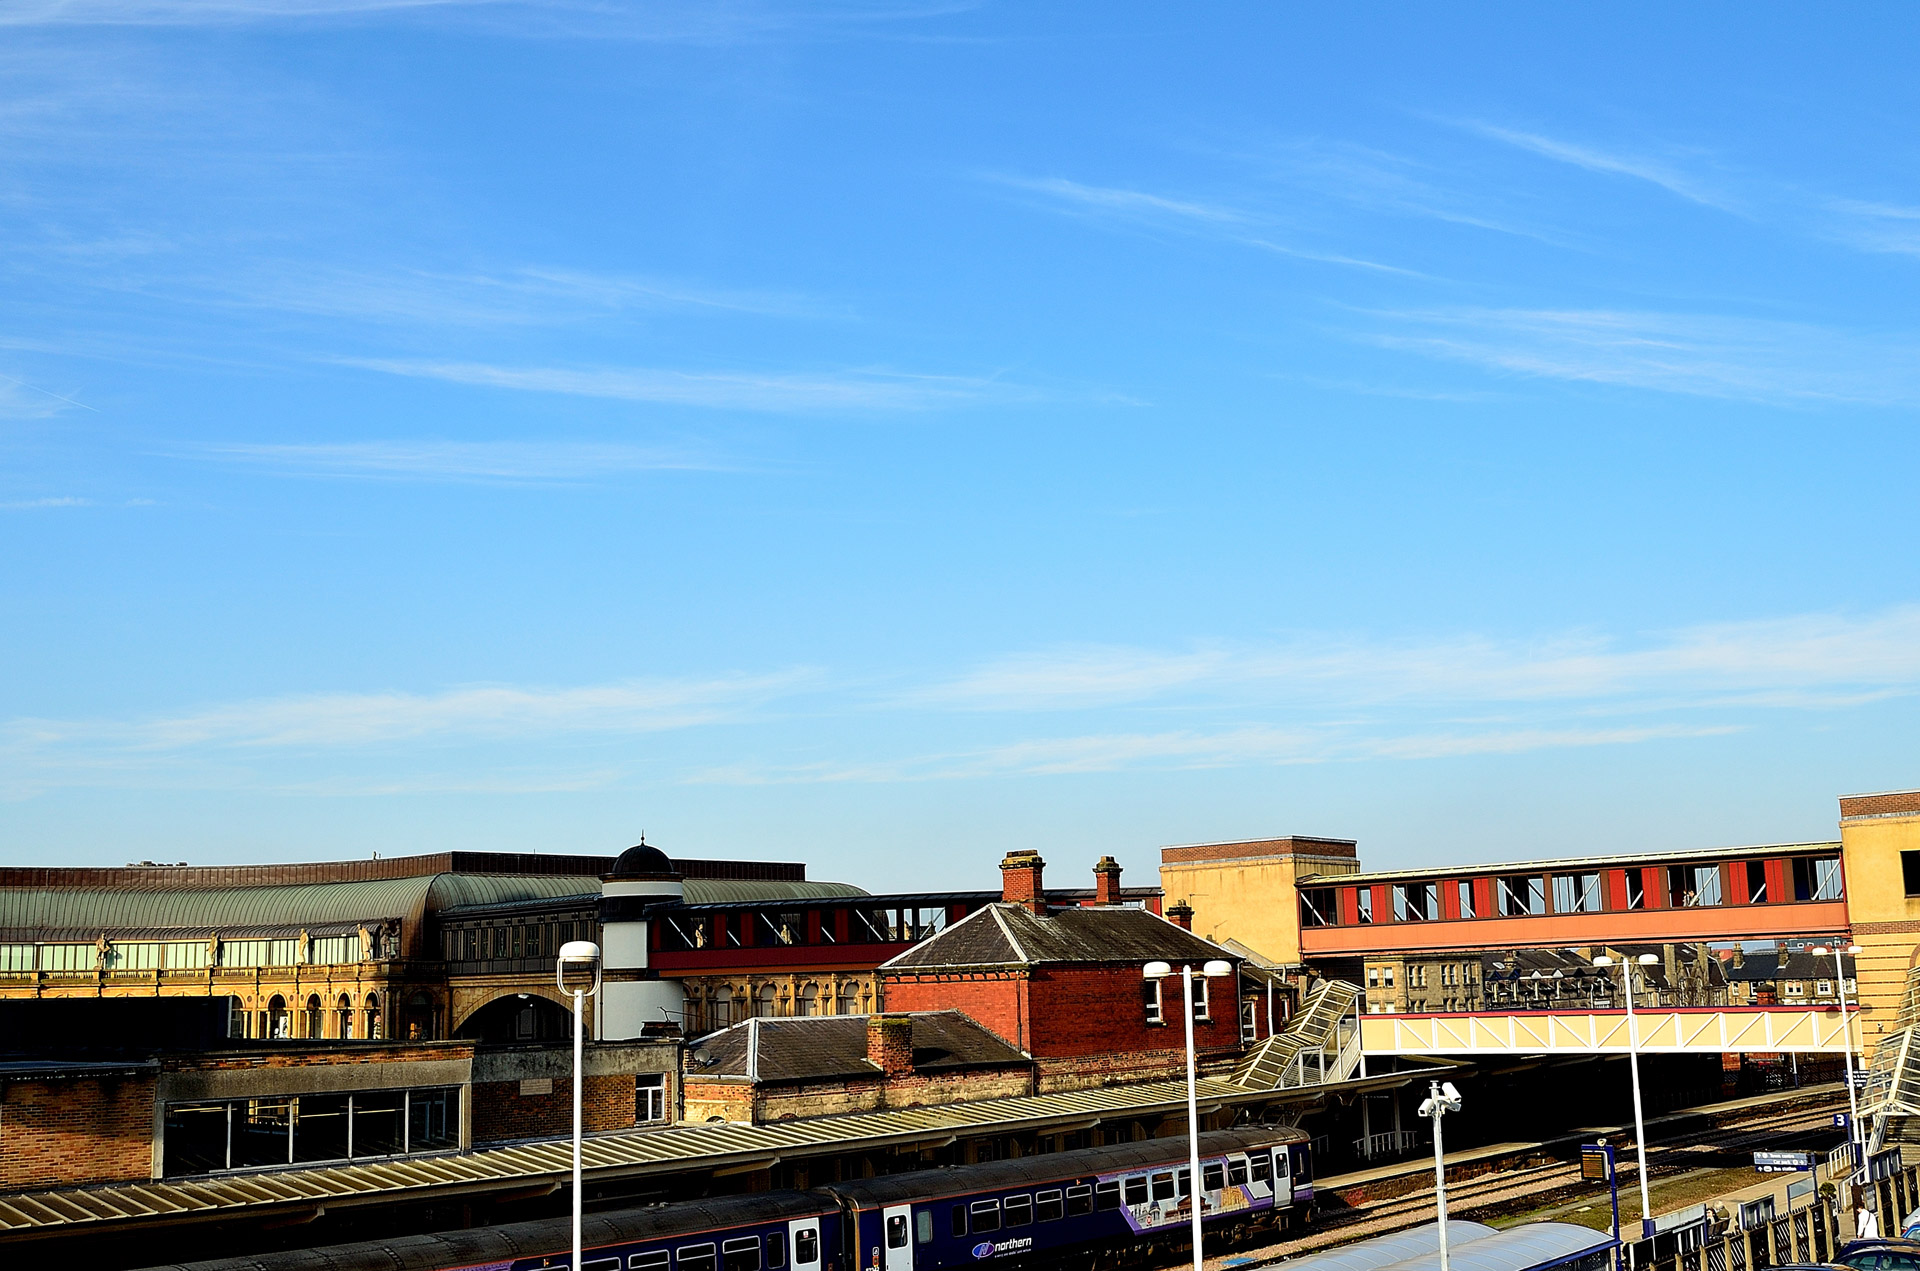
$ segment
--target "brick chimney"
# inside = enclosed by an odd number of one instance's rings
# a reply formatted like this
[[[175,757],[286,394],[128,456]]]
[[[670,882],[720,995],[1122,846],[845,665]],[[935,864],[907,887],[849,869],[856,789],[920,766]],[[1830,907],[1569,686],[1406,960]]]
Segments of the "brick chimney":
[[[867,1057],[889,1077],[911,1073],[913,1068],[912,1018],[904,1014],[882,1014],[869,1017],[867,1023]]]
[[[1042,887],[1042,874],[1044,862],[1035,850],[1010,851],[999,865],[1003,872],[1003,902],[1025,906],[1037,915],[1045,915],[1046,907]]]
[[[1176,925],[1187,931],[1192,931],[1194,909],[1183,899],[1176,902],[1166,910],[1165,916]]]
[[[1121,904],[1120,880],[1121,868],[1111,856],[1104,856],[1094,865],[1095,887],[1094,904],[1106,906]]]

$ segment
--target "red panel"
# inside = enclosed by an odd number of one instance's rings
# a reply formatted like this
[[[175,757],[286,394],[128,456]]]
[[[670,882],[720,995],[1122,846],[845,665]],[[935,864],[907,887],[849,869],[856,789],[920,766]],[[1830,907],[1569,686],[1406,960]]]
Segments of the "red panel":
[[[1627,907],[1627,871],[1623,869],[1609,869],[1602,872],[1603,887],[1605,896],[1605,907],[1611,911],[1625,911]]]
[[[1350,887],[1338,888],[1337,899],[1339,915],[1338,922],[1345,926],[1358,925],[1357,889]]]
[[[1490,876],[1473,879],[1475,914],[1483,917],[1495,912],[1494,893],[1494,881]]]
[[[1311,928],[1301,931],[1302,953],[1308,956],[1364,955],[1392,951],[1518,947],[1566,947],[1592,944],[1645,943],[1691,940],[1775,939],[1817,931],[1844,930],[1849,922],[1844,900],[1757,906],[1728,906],[1461,920],[1447,922]]]
[[[1389,887],[1384,884],[1372,886],[1373,900],[1373,915],[1375,924],[1392,922],[1393,918],[1389,895]]]
[[[1445,919],[1456,919],[1460,918],[1457,880],[1443,879],[1438,884],[1440,895],[1440,906],[1441,916]]]
[[[1728,905],[1741,906],[1749,904],[1749,892],[1745,862],[1733,862],[1722,866],[1723,884],[1722,888],[1723,902]]]
[[[1788,861],[1780,859],[1769,859],[1766,863],[1766,871],[1769,903],[1780,903],[1791,901],[1789,869]]]
[[[1664,909],[1670,907],[1670,897],[1668,892],[1666,869],[1659,867],[1643,867],[1642,873],[1647,905],[1648,909]]]

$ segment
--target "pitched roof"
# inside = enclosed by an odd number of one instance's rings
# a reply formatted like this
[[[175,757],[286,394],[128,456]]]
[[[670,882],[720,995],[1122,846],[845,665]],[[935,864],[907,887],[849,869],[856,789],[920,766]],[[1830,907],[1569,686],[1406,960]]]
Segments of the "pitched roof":
[[[757,1039],[756,1072],[761,1083],[803,1081],[874,1075],[882,1070],[868,1058],[866,1016],[819,1016],[792,1018],[766,1018],[741,1023],[699,1041],[693,1053],[706,1052],[710,1062],[689,1064],[689,1075],[698,1079],[747,1078],[749,1047]],[[1026,1055],[957,1010],[911,1013],[914,1068],[926,1071],[1031,1063]]]
[[[1239,963],[1241,955],[1199,937],[1146,910],[1124,906],[1076,907],[1054,910],[1042,918],[1020,904],[1000,903],[988,905],[883,964],[882,970],[902,972],[1054,964],[1140,964],[1150,961],[1188,962],[1223,959]]]
[[[1816,981],[1835,978],[1832,955],[1817,955],[1805,950],[1747,952],[1738,966],[1730,960],[1723,963],[1726,977],[1731,982],[1770,982],[1780,980]],[[1843,954],[1846,977],[1852,979],[1855,973],[1854,958]]]

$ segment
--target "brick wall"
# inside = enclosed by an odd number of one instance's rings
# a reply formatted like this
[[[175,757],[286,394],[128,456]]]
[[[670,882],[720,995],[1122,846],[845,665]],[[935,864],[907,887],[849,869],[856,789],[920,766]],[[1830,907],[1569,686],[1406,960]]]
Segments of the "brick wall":
[[[1840,814],[1842,818],[1920,813],[1920,791],[1905,791],[1846,797],[1840,798]]]
[[[523,1094],[520,1082],[477,1083],[473,1087],[473,1139],[475,1143],[571,1135],[572,1125],[572,1089],[570,1080],[552,1080],[547,1094]],[[586,1133],[629,1128],[636,1124],[636,1079],[631,1073],[585,1077],[582,1095],[582,1123]],[[667,1110],[672,1114],[671,1099]]]
[[[1232,860],[1294,855],[1357,858],[1357,841],[1293,836],[1286,838],[1178,846],[1162,848],[1162,864],[1198,861]]]
[[[1024,973],[990,973],[977,975],[932,976],[918,977],[889,975],[883,984],[886,1010],[896,1012],[959,1010],[1021,1050],[1030,1050],[1025,1010],[1028,986]]]
[[[955,1072],[914,1072],[883,1079],[878,1075],[790,1084],[762,1085],[753,1099],[751,1114],[755,1123],[1025,1096],[1036,1092],[1032,1069],[1022,1066]],[[716,1114],[731,1121],[748,1119],[748,1086],[744,1083],[702,1083],[690,1081],[686,1084],[687,1119],[700,1121]]]
[[[9,1082],[0,1094],[0,1191],[150,1179],[152,1170],[155,1078],[149,1074],[90,1079]]]
[[[1163,1026],[1146,1023],[1140,968],[1132,966],[1115,967],[1051,968],[1036,971],[1029,987],[1029,1053],[1042,1060],[1149,1052],[1173,1052],[1184,1056],[1184,1033],[1181,1022],[1181,983],[1176,976],[1163,981]],[[1233,979],[1213,980],[1212,1022],[1195,1021],[1195,1049],[1200,1053],[1238,1050],[1237,993]]]

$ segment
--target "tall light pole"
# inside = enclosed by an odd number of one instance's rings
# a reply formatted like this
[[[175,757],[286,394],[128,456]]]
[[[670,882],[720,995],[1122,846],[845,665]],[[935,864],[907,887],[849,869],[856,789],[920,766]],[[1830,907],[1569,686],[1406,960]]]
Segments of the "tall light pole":
[[[582,1131],[584,1020],[585,997],[598,995],[602,982],[601,950],[591,941],[569,941],[561,946],[556,961],[556,982],[561,992],[571,994],[573,1001],[574,1042],[572,1176],[572,1269],[576,1271],[581,1267],[582,1243]],[[590,984],[578,982],[570,986],[567,980],[570,965],[578,973],[590,973]]]
[[[1432,1118],[1433,1125],[1439,1266],[1439,1271],[1450,1271],[1447,1225],[1448,1220],[1445,1182],[1444,1151],[1442,1141],[1442,1119],[1447,1113],[1460,1111],[1462,1097],[1452,1083],[1435,1081],[1430,1083],[1430,1095],[1418,1108],[1419,1115]]]
[[[1621,967],[1629,1037],[1629,1054],[1636,1133],[1635,1137],[1642,1210],[1642,1239],[1650,1237],[1653,1232],[1641,1091],[1638,1067],[1638,1047],[1637,1024],[1634,1013],[1632,974],[1634,965],[1656,965],[1660,959],[1652,954],[1643,954],[1633,958],[1624,958],[1618,961],[1603,954],[1593,959],[1594,966],[1605,968],[1617,965]]]
[[[1193,1026],[1193,989],[1194,971],[1191,965],[1184,965],[1180,971],[1183,987],[1183,1003],[1189,1136],[1189,1199],[1191,1203],[1192,1261],[1194,1271],[1202,1271],[1202,1175],[1199,1159],[1197,1113],[1196,1056]],[[1162,960],[1145,964],[1143,977],[1162,983],[1173,973],[1171,966]],[[1208,977],[1223,977],[1233,975],[1233,967],[1225,960],[1210,960],[1202,966],[1201,974]],[[1235,1027],[1238,1027],[1238,1002],[1235,1006]]]
[[[1844,971],[1844,957],[1859,954],[1860,946],[1851,943],[1842,948],[1837,941],[1832,945],[1813,946],[1809,951],[1818,956],[1833,954],[1836,964],[1836,987],[1840,1004],[1847,1088],[1849,1099],[1849,1140],[1853,1150],[1854,1177],[1865,1168],[1865,1155],[1863,1142],[1860,1137],[1859,1117],[1851,1047],[1851,1021],[1847,1016],[1846,978]]]

